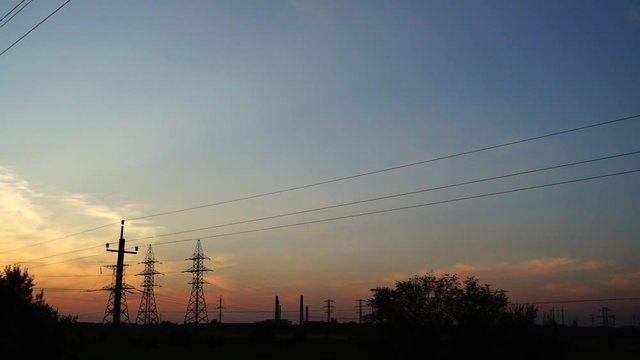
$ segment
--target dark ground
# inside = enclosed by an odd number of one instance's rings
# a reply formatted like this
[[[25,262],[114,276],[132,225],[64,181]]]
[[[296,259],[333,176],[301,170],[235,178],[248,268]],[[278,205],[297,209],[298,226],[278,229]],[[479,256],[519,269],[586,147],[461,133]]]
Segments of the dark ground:
[[[368,325],[315,323],[302,326],[276,326],[272,323],[254,324],[218,324],[196,327],[165,323],[158,326],[122,326],[117,332],[108,325],[74,323],[73,333],[63,357],[79,359],[260,359],[401,359],[408,358],[441,359],[585,359],[640,359],[640,328],[617,329],[540,326],[516,329],[486,329],[470,330],[452,329],[441,331],[395,329]]]

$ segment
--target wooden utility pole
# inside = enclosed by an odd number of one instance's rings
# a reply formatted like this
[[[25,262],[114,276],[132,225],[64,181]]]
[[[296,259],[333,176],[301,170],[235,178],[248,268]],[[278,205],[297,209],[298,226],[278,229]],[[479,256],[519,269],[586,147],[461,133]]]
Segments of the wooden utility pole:
[[[121,303],[123,287],[124,253],[133,254],[137,254],[138,247],[136,246],[134,251],[125,251],[125,241],[123,234],[124,224],[125,220],[121,220],[121,228],[119,241],[117,250],[109,249],[109,243],[106,244],[107,251],[112,252],[117,252],[116,276],[114,305],[113,316],[113,325],[117,327],[120,323],[121,311]]]
[[[327,323],[330,323],[331,321],[331,310],[334,306],[332,305],[333,301],[334,300],[328,299],[323,302],[325,302],[328,304],[324,307],[327,309]]]
[[[363,303],[364,299],[359,299],[355,301],[358,301],[359,320],[359,323],[362,323],[363,317]]]
[[[218,322],[221,323],[222,323],[222,311],[223,307],[222,302],[222,296],[220,295],[219,299],[219,303],[217,308],[218,310]]]

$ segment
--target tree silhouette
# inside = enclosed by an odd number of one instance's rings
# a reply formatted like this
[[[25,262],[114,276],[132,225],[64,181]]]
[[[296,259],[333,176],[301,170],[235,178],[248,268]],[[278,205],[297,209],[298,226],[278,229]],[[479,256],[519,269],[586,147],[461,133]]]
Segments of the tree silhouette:
[[[0,345],[4,352],[13,349],[18,353],[23,352],[28,348],[30,355],[42,354],[50,358],[56,358],[69,351],[67,344],[68,324],[75,321],[74,317],[60,316],[57,311],[44,301],[44,290],[34,296],[34,279],[29,274],[27,270],[23,270],[17,265],[12,266],[6,266],[0,274]]]
[[[504,290],[492,290],[488,284],[481,285],[478,279],[471,277],[465,280],[458,303],[457,314],[456,318],[458,325],[465,326],[476,326],[495,325],[507,313],[509,301]]]
[[[531,321],[531,315],[535,321],[536,309],[531,307],[510,308],[506,291],[498,289],[493,289],[487,284],[481,284],[477,278],[470,277],[461,282],[457,275],[445,274],[439,277],[432,274],[428,274],[421,276],[416,276],[404,281],[397,281],[394,289],[383,287],[372,289],[374,296],[367,301],[373,312],[366,316],[365,320],[375,323],[381,323],[405,326],[421,326],[440,327],[457,325],[463,327],[475,327],[496,325],[502,323],[507,319],[517,318],[521,321]]]
[[[505,325],[521,327],[534,325],[536,321],[538,313],[538,309],[535,305],[529,304],[512,304],[508,309],[506,317],[504,321]]]

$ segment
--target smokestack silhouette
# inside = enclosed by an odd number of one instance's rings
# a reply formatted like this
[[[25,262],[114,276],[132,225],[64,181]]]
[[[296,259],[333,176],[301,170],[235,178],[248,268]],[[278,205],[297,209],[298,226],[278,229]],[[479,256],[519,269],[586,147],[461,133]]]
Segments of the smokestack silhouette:
[[[304,321],[304,317],[303,319],[304,313],[304,304],[303,295],[300,295],[299,312],[299,324],[302,325]]]
[[[280,321],[280,305],[278,296],[275,296],[275,321],[278,322]]]

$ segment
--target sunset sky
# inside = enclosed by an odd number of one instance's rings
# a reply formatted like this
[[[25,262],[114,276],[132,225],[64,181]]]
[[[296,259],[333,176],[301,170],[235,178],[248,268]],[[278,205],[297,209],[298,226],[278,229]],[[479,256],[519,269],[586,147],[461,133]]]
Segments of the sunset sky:
[[[506,289],[512,302],[640,297],[640,172],[531,190],[295,226],[290,225],[640,169],[640,153],[519,176],[241,224],[228,224],[626,153],[640,151],[640,117],[560,135],[307,188],[164,215],[151,216],[366,173],[640,114],[640,3],[633,1],[120,1],[73,0],[0,57],[0,265],[18,264],[29,269],[47,302],[82,321],[102,321],[109,293],[97,290],[111,283],[111,271],[102,266],[116,263],[115,253],[105,251],[104,244],[118,242],[120,219],[126,219],[125,234],[128,246],[140,246],[138,255],[127,255],[127,283],[140,288],[145,248],[151,243],[157,259],[157,304],[163,320],[182,322],[190,293],[189,260],[199,237],[209,258],[206,291],[210,320],[216,317],[217,298],[224,297],[224,321],[252,321],[270,318],[274,295],[279,295],[287,318],[297,319],[297,298],[303,294],[315,320],[324,319],[323,300],[334,299],[339,321],[356,320],[356,299],[371,297],[371,288],[429,272],[475,276],[497,288]],[[36,0],[0,29],[0,53],[64,2]],[[570,318],[587,325],[588,315],[605,305],[615,310],[621,325],[640,313],[639,300],[566,304]],[[128,296],[129,314],[135,319],[141,295]],[[0,2],[0,17],[13,8],[19,0]],[[219,225],[225,226],[171,235],[166,234]]]

